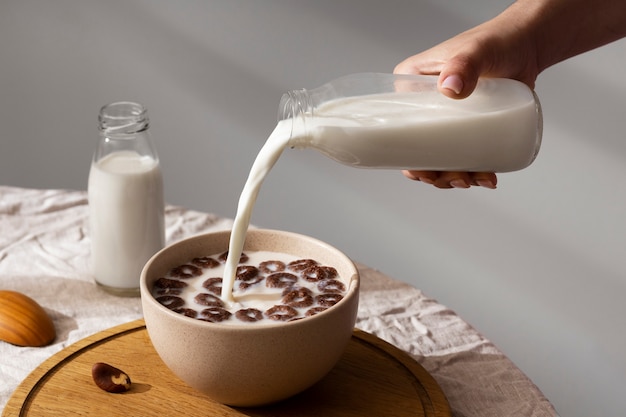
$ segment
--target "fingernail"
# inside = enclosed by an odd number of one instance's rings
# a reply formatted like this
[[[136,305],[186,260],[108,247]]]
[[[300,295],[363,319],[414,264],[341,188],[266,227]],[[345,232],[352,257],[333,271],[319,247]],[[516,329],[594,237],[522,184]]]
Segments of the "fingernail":
[[[456,94],[460,94],[463,88],[464,83],[463,82],[461,78],[457,75],[451,75],[444,79],[444,80],[441,85],[442,88],[451,90],[452,91]]]
[[[462,179],[457,179],[450,181],[450,185],[455,188],[469,188],[469,184],[468,184]]]
[[[427,184],[432,185],[434,184],[434,181],[432,179],[425,177],[419,177],[418,180]]]
[[[479,186],[491,189],[495,189],[496,187],[496,186],[492,181],[488,180],[477,180],[476,182]]]

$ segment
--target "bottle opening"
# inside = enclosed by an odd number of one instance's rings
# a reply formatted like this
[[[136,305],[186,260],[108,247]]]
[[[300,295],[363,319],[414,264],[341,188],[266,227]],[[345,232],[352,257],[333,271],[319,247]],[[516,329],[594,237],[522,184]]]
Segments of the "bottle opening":
[[[312,112],[313,108],[311,102],[310,96],[307,90],[302,89],[300,90],[292,90],[282,95],[279,105],[278,117],[278,121],[294,118],[298,116],[304,117],[305,113]]]
[[[105,105],[101,108],[98,119],[99,123],[99,129],[109,134],[131,134],[140,132],[146,130],[149,126],[149,120],[146,108],[142,105],[134,102],[124,101]]]

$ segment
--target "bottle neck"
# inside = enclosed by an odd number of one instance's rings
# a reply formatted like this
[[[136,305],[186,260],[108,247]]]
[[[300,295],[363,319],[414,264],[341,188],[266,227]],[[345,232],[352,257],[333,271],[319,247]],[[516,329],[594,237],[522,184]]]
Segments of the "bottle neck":
[[[307,143],[306,139],[308,135],[307,123],[307,119],[313,116],[315,107],[313,103],[311,94],[305,89],[299,90],[292,90],[282,95],[279,106],[278,117],[278,122],[290,124],[291,130],[291,138],[289,144],[292,147],[306,147]]]
[[[304,117],[304,114],[312,112],[313,108],[310,95],[307,90],[303,89],[299,90],[292,90],[282,95],[279,106],[278,119],[279,120],[293,119],[297,117]]]
[[[157,161],[158,157],[149,134],[149,120],[147,110],[143,105],[132,102],[117,102],[103,106],[100,111],[98,118],[99,139],[94,158],[94,162],[113,152],[126,151],[130,151],[135,152],[142,156],[148,156]]]
[[[149,128],[149,121],[147,109],[140,104],[131,102],[117,102],[103,106],[100,111],[98,119],[99,125],[99,130],[108,136],[125,135],[131,135],[145,131]]]

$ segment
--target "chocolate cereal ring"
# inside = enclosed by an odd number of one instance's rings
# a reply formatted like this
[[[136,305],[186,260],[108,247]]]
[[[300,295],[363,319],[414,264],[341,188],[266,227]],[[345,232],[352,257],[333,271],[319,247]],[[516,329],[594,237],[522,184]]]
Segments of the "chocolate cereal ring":
[[[309,267],[317,265],[316,261],[312,259],[300,259],[289,262],[288,266],[291,270],[299,272],[304,270]]]
[[[305,317],[309,317],[319,313],[326,310],[328,308],[326,307],[315,307],[306,311],[305,316]]]
[[[176,308],[172,310],[175,312],[184,315],[191,318],[196,318],[197,314],[196,310],[189,308],[184,308],[180,307],[182,308]]]
[[[220,262],[213,258],[209,257],[198,257],[191,260],[192,264],[193,264],[200,267],[210,269],[210,268],[214,268],[220,265]]]
[[[308,267],[301,272],[303,278],[307,281],[311,282],[315,282],[320,281],[326,278],[326,272],[323,268],[319,266],[314,265]]]
[[[338,275],[336,268],[329,266],[322,266],[322,268],[326,273],[326,278],[329,279],[333,279],[337,277]]]
[[[301,288],[283,291],[283,303],[287,305],[292,307],[299,308],[309,307],[314,304],[313,294],[311,290],[305,287]]]
[[[174,268],[170,271],[170,275],[174,277],[182,278],[183,279],[190,278],[198,276],[202,274],[202,270],[197,266],[188,264],[184,264]]]
[[[259,273],[259,269],[257,267],[250,265],[241,265],[236,268],[236,279],[244,281],[250,281],[257,277]]]
[[[222,291],[222,283],[223,279],[220,277],[216,277],[212,278],[209,278],[203,282],[202,286],[208,290],[209,292],[214,294],[220,296]]]
[[[293,284],[297,282],[298,278],[296,275],[286,272],[278,272],[270,275],[266,277],[266,286],[272,288],[283,288],[292,286]]]
[[[239,320],[246,322],[255,322],[263,319],[263,314],[260,310],[253,308],[248,308],[246,309],[241,309],[236,312],[235,315]]]
[[[296,309],[290,306],[284,305],[275,305],[266,311],[265,314],[269,319],[276,321],[288,321],[296,317],[298,313]]]
[[[172,295],[165,295],[156,298],[157,301],[169,309],[173,309],[181,307],[185,304],[185,301],[180,297]]]
[[[343,299],[343,297],[341,294],[333,293],[329,293],[325,294],[321,294],[315,297],[316,302],[321,306],[328,307],[330,307],[334,305]]]
[[[223,263],[224,261],[225,263],[228,257],[228,251],[227,251],[219,255],[218,260]],[[242,252],[241,257],[240,255],[239,263],[243,263],[247,262],[249,258],[246,254]]]
[[[161,277],[156,280],[154,284],[155,287],[158,288],[164,289],[181,288],[187,287],[189,285],[187,283],[179,280],[165,278]]]
[[[241,290],[245,290],[252,286],[253,285],[257,284],[262,281],[263,281],[263,276],[257,276],[257,277],[251,280],[247,281],[243,281],[239,283],[239,289]]]
[[[220,322],[226,320],[230,318],[232,314],[224,308],[220,307],[211,307],[206,309],[205,309],[200,312],[200,320],[212,322]]]
[[[220,298],[215,295],[206,293],[198,293],[194,298],[194,300],[197,304],[206,306],[215,307],[222,307],[223,304]]]
[[[260,263],[259,265],[259,269],[263,272],[267,274],[284,271],[286,267],[285,263],[281,261],[275,260],[271,260],[269,261],[265,261]]]
[[[332,279],[326,279],[319,282],[317,286],[318,290],[322,293],[341,293],[345,292],[345,287],[344,283],[338,280]]]

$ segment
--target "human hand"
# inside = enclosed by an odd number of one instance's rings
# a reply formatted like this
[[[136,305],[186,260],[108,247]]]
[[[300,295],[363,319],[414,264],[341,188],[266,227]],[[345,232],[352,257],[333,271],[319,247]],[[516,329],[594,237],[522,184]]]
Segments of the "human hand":
[[[495,189],[497,184],[497,177],[495,173],[473,172],[434,171],[419,171],[403,170],[403,175],[410,179],[426,183],[442,189],[457,188],[469,188],[472,186],[479,186],[490,189]]]
[[[439,75],[438,82],[439,92],[456,100],[466,98],[473,92],[480,77],[510,78],[523,82],[533,89],[537,77],[541,71],[563,60],[622,38],[626,36],[626,9],[623,1],[607,0],[516,0],[505,10],[494,18],[454,37],[426,51],[408,58],[396,66],[394,73],[411,74]],[[473,184],[495,189],[496,177],[493,173],[440,172],[426,171],[404,171],[404,176],[443,188],[467,188]]]
[[[439,75],[438,86],[440,93],[454,99],[462,99],[467,97],[475,90],[479,77],[484,76],[518,79],[532,88],[539,71],[538,67],[532,65],[535,52],[533,45],[515,26],[510,24],[506,14],[458,35],[426,51],[408,58],[396,66],[394,73],[403,74],[416,74]],[[495,173],[475,172],[411,171],[406,170],[402,173],[409,179],[421,181],[439,188],[468,188],[472,186],[480,186],[491,189],[496,189],[497,177]]]
[[[474,90],[480,77],[491,77],[515,79],[524,83],[533,89],[539,72],[543,69],[540,65],[535,39],[529,32],[533,26],[532,14],[528,6],[521,6],[517,2],[495,18],[445,41],[425,51],[410,57],[398,64],[394,70],[395,74],[412,74],[439,75],[438,82],[439,91],[450,98],[461,99],[468,97]],[[530,21],[523,26],[519,21]]]

